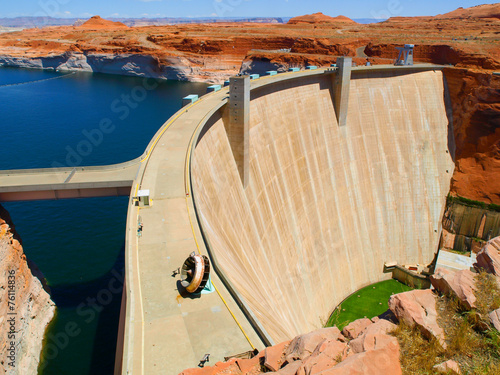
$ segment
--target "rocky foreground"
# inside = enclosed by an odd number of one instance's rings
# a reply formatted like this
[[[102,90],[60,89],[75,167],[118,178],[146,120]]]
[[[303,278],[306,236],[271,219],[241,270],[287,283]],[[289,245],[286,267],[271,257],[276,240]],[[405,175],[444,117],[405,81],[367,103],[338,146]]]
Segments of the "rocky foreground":
[[[8,213],[0,205],[0,374],[36,374],[42,348],[42,343],[46,328],[54,316],[55,306],[49,295],[44,289],[40,280],[33,275]]]
[[[232,359],[226,362],[220,362],[211,367],[196,368],[184,370],[180,375],[204,375],[237,374],[255,375],[263,373],[285,375],[348,375],[355,374],[388,375],[410,373],[402,367],[402,356],[400,344],[394,333],[400,324],[417,330],[432,343],[445,353],[449,342],[439,318],[440,311],[438,300],[440,295],[450,296],[467,311],[476,311],[477,274],[469,270],[454,272],[444,269],[437,269],[431,279],[434,290],[415,290],[394,295],[389,300],[390,313],[384,314],[388,319],[373,318],[356,320],[340,331],[337,327],[325,328],[296,337],[292,340],[267,348],[251,359]],[[496,277],[496,282],[500,284],[500,236],[487,243],[478,255],[476,267],[477,271],[486,272]],[[441,363],[431,364],[433,373],[461,374],[460,364],[445,355]],[[500,330],[500,308],[491,312],[482,320],[483,330]]]

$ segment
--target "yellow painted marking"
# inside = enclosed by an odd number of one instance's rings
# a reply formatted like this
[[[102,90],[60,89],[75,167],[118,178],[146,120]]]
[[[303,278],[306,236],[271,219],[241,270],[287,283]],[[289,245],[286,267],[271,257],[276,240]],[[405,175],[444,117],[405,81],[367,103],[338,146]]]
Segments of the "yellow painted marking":
[[[212,282],[212,286],[213,284],[214,288],[224,304],[241,331],[252,348],[252,349],[256,349],[255,347],[248,336],[238,320],[228,305],[226,301],[219,291],[217,287],[213,281]],[[197,248],[197,250],[200,255],[202,254],[197,239],[192,221],[191,214],[189,208],[188,196],[186,194],[186,204],[187,210],[192,232],[194,237]]]
[[[149,149],[147,155],[141,161],[141,163],[147,160],[148,160],[149,157],[159,139],[170,126],[176,120],[190,108],[195,105],[202,100],[200,99],[195,102],[187,106],[167,123],[162,130],[155,139],[152,145]]]
[[[189,206],[189,196],[191,195],[190,186],[191,179],[190,178],[190,164],[191,154],[194,137],[201,125],[205,123],[205,119],[208,113],[200,122],[193,133],[188,148],[186,156],[185,172],[185,176],[186,206],[190,224],[197,250],[200,255],[202,254],[200,248],[197,238],[193,223]],[[224,304],[236,323],[250,345],[252,349],[256,349],[248,336],[226,301],[215,284],[211,281],[214,288]]]
[[[194,136],[200,127],[204,122],[206,115],[196,128],[190,141],[186,157],[185,174],[186,204],[190,225],[196,245],[198,253],[201,254],[200,248],[195,231],[189,207],[190,187],[189,189],[190,181],[190,176],[189,172],[190,168],[190,162],[191,152]],[[141,161],[141,163],[147,161],[149,158],[158,141],[165,132],[172,124],[176,120],[189,109],[201,101],[201,99],[187,106],[167,123],[156,137],[153,142],[146,155]],[[255,347],[232,311],[214,283],[212,282],[214,288],[246,339],[254,350]],[[142,321],[142,325],[144,325],[144,315],[142,303],[142,294],[140,297],[142,314],[143,318]],[[135,196],[137,196],[139,184],[136,184]],[[137,247],[138,250],[138,239],[136,235]],[[143,330],[143,335],[142,339],[144,340],[144,327]],[[139,279],[140,277],[140,272],[138,268]],[[144,349],[144,341],[142,345]]]

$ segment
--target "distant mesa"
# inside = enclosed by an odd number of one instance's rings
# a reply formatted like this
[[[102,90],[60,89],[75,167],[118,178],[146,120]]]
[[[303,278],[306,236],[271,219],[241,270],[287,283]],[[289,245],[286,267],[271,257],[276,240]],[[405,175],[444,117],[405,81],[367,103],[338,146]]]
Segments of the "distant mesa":
[[[79,21],[76,22],[74,26],[85,29],[124,29],[124,28],[128,29],[128,26],[120,22],[116,22],[104,19],[97,15],[92,17],[88,20],[82,23]]]
[[[356,22],[349,18],[344,16],[340,15],[336,17],[327,16],[320,12],[312,14],[300,16],[292,18],[288,21],[288,24],[303,24],[301,23],[310,24],[336,23],[343,23],[356,24]]]
[[[480,18],[495,19],[500,20],[500,3],[493,4],[485,4],[463,9],[465,8],[461,7],[451,12],[444,14],[436,16],[435,18],[440,19],[453,19],[476,18]]]
[[[488,4],[480,5],[468,8],[459,7],[459,8],[451,12],[434,16],[403,17],[392,17],[385,21],[391,23],[412,23],[420,21],[439,20],[453,20],[476,19],[481,19],[491,21],[500,21],[500,2],[495,4]]]

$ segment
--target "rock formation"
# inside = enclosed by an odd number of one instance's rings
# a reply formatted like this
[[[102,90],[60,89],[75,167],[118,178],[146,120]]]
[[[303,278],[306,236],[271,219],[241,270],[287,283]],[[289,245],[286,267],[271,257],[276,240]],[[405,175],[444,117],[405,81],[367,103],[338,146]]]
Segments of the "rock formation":
[[[496,237],[487,243],[483,248],[478,254],[476,259],[477,263],[475,264],[478,268],[483,269],[487,272],[495,275],[500,278],[500,237]]]
[[[372,320],[365,318],[363,319],[359,319],[349,324],[342,330],[342,334],[346,337],[350,339],[353,339],[359,336],[366,328],[372,324]]]
[[[453,113],[453,130],[456,148],[455,157],[456,168],[452,178],[451,193],[460,196],[489,203],[500,204],[500,181],[498,177],[500,173],[500,147],[499,143],[500,135],[500,78],[488,73],[462,69],[445,69],[444,73],[447,80]],[[497,64],[496,69],[500,69],[500,64]]]
[[[465,306],[469,310],[476,307],[475,305],[476,299],[474,292],[476,290],[475,281],[475,274],[469,270],[463,270],[455,272],[442,268],[438,268],[432,276],[430,277],[432,285],[443,294],[452,295],[459,299]]]
[[[49,295],[44,289],[40,280],[33,275],[7,211],[0,206],[0,327],[0,372],[11,374],[33,374],[37,372],[44,334],[47,326],[54,316],[55,306]]]
[[[404,321],[407,325],[412,326],[416,325],[420,328],[423,334],[429,338],[435,337],[444,349],[446,347],[444,331],[437,323],[436,298],[434,294],[431,290],[413,290],[408,292],[393,295],[389,300],[389,308],[396,316],[400,321]]]
[[[354,353],[359,353],[375,349],[383,341],[388,339],[387,335],[396,328],[396,325],[384,319],[380,319],[374,323],[367,326],[368,327],[352,340],[349,344]],[[352,323],[356,323],[356,321]]]
[[[239,374],[255,375],[263,373],[282,375],[301,375],[332,374],[337,375],[358,374],[385,375],[398,375],[402,374],[399,362],[399,345],[397,339],[387,334],[396,327],[395,325],[385,320],[380,320],[374,323],[367,319],[353,322],[349,331],[354,340],[349,341],[336,327],[325,328],[295,337],[292,341],[284,342],[273,347],[267,348],[251,359],[232,359],[225,363],[220,362],[211,367],[184,370],[180,375],[206,375]],[[357,327],[354,334],[353,327]]]
[[[482,18],[496,20],[500,20],[500,3],[493,4],[485,4],[472,7],[466,8],[461,7],[451,12],[444,14],[436,16],[435,18],[440,19],[453,19],[476,18]]]
[[[461,374],[461,370],[456,362],[452,360],[448,360],[448,361],[442,363],[435,366],[434,365],[434,369],[439,373],[452,374]]]
[[[295,17],[290,19],[287,23],[292,25],[299,24],[316,24],[335,23],[339,23],[356,24],[356,22],[349,18],[341,15],[334,17],[327,16],[320,12],[313,14]]]
[[[458,28],[456,19],[435,19],[429,16],[424,22],[419,18],[405,18],[405,20],[365,25],[356,23],[344,16],[332,17],[317,13],[291,19],[289,24],[258,24],[254,23],[192,24],[134,27],[129,28],[123,24],[105,20],[97,16],[78,26],[66,26],[24,30],[18,33],[3,33],[0,39],[0,56],[19,59],[3,61],[0,65],[24,66],[27,59],[42,59],[42,64],[37,67],[58,69],[50,63],[55,58],[66,61],[74,56],[65,56],[69,52],[79,52],[87,56],[97,54],[114,56],[121,60],[133,54],[152,57],[159,60],[163,69],[177,70],[175,63],[182,59],[189,60],[185,66],[194,68],[191,73],[188,68],[180,79],[220,82],[239,71],[243,61],[258,58],[259,54],[249,55],[250,51],[258,52],[279,63],[300,66],[318,63],[327,64],[334,63],[336,56],[352,56],[359,65],[369,61],[373,64],[391,63],[398,53],[394,47],[418,39],[420,43],[416,46],[415,61],[448,64],[457,64],[464,67],[480,66],[489,70],[499,66],[500,52],[496,38],[497,24],[491,24],[488,18],[462,19]],[[139,75],[148,75],[146,64],[141,71],[132,73]],[[394,40],[398,34],[405,35],[404,39]],[[453,39],[468,39],[466,44]],[[76,64],[71,70],[80,70]],[[371,44],[372,48],[364,49]]]
[[[79,26],[78,27],[82,29],[89,29],[93,30],[104,29],[128,29],[128,26],[120,22],[116,22],[103,19],[99,16],[97,15],[93,17],[92,17],[88,20]]]
[[[490,320],[493,327],[499,331],[500,331],[500,309],[499,309],[492,311],[489,315]]]

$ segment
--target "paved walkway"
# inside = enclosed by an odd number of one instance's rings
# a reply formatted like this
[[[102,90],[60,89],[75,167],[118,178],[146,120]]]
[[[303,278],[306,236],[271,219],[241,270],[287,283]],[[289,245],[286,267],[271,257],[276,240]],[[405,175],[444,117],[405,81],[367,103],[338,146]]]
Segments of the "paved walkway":
[[[212,281],[219,291],[194,298],[180,296],[178,288],[179,276],[173,276],[173,271],[180,267],[191,252],[197,251],[197,241],[202,254],[207,254],[198,226],[195,224],[196,241],[190,221],[197,222],[191,200],[186,198],[187,190],[185,181],[186,159],[192,137],[203,118],[223,103],[227,94],[226,90],[205,96],[199,102],[174,116],[160,131],[150,145],[140,169],[135,190],[149,188],[154,205],[145,209],[130,205],[128,217],[127,242],[127,313],[124,343],[124,366],[121,373],[146,374],[177,374],[184,369],[197,366],[205,354],[210,354],[210,365],[226,357],[252,350],[254,346],[261,350],[264,345],[214,271],[210,273]],[[136,234],[139,220],[143,226],[141,237]]]

